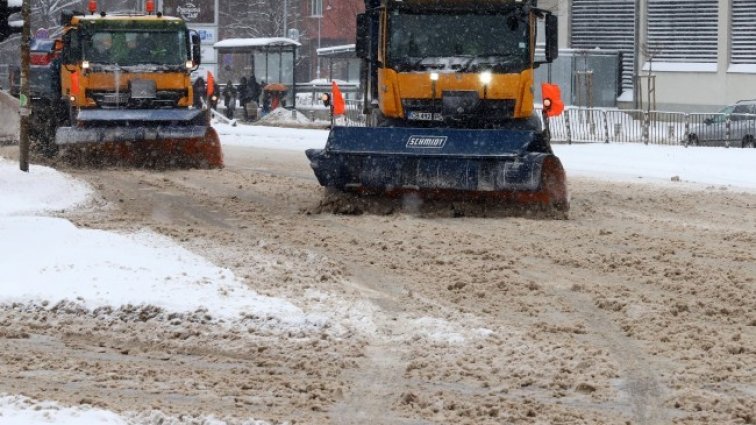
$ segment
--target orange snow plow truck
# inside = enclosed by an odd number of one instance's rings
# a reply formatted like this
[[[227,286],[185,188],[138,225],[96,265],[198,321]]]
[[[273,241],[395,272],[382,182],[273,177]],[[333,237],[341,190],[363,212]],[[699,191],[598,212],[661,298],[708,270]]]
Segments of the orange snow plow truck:
[[[96,6],[94,0],[89,3],[90,15],[66,11],[62,15],[63,32],[44,62],[49,68],[52,99],[32,95],[32,122],[37,126],[37,142],[43,153],[54,156],[60,149],[65,157],[93,162],[97,165],[110,163],[145,166],[168,166],[210,168],[223,167],[222,152],[217,134],[209,124],[209,116],[203,108],[195,106],[190,73],[200,65],[200,35],[189,30],[182,19],[151,13],[152,0],[147,0],[148,14],[95,14]]]
[[[550,12],[537,7],[536,0],[365,0],[365,12],[357,17],[356,51],[362,62],[361,80],[363,113],[367,116],[367,126],[333,126],[324,149],[310,149],[306,153],[321,185],[340,192],[374,193],[394,196],[412,193],[425,197],[484,198],[531,209],[544,207],[563,215],[569,208],[565,171],[551,148],[548,127],[544,127],[534,105],[534,68],[558,58],[557,17]],[[542,60],[536,53],[537,30],[540,22],[544,30],[545,51]],[[557,111],[548,97],[544,102],[544,123],[548,124],[548,115]]]

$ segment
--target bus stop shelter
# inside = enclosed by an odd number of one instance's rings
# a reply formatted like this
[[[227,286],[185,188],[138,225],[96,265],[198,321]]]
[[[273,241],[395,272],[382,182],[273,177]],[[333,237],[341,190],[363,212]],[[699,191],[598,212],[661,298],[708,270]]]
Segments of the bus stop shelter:
[[[356,55],[355,44],[327,47],[317,49],[317,56],[326,62],[328,69],[328,80],[342,80],[351,83],[359,83],[360,77],[360,68],[361,60]]]
[[[239,38],[222,40],[213,45],[218,54],[218,82],[225,85],[228,81],[238,85],[242,77],[249,79],[253,74],[263,87],[273,84],[288,87],[285,98],[285,106],[293,108],[296,106],[295,66],[297,51],[301,44],[290,38]]]

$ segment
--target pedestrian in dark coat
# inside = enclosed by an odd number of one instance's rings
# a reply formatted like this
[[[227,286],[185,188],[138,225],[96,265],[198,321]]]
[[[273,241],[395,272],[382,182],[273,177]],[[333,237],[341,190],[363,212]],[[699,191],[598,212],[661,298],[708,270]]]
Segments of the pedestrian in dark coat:
[[[247,109],[247,102],[249,101],[248,84],[246,77],[242,77],[238,88],[239,100],[244,112],[244,119],[247,120],[249,119],[249,115]]]
[[[193,85],[193,105],[197,108],[202,108],[202,100],[206,95],[206,85],[205,81],[202,77],[198,77],[195,81]]]
[[[235,109],[235,105],[238,93],[231,81],[228,81],[223,91],[224,102],[226,106],[226,117],[233,120]]]
[[[252,98],[253,101],[259,103],[260,99],[261,90],[261,86],[257,81],[255,76],[254,75],[250,77],[249,82],[250,94]]]

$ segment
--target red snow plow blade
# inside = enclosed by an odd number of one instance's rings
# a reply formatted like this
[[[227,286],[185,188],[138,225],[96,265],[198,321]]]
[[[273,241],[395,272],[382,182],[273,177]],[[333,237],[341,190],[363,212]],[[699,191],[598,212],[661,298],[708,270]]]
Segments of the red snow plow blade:
[[[81,165],[123,165],[127,166],[169,168],[223,168],[223,155],[218,135],[212,127],[192,124],[200,121],[201,117],[194,111],[177,116],[176,111],[172,111],[170,116],[150,111],[144,117],[122,112],[118,118],[103,115],[102,111],[97,111],[96,115],[79,113],[79,127],[62,127],[57,130],[55,142],[62,149],[64,158]],[[164,122],[156,120],[151,121],[145,118],[164,118]]]

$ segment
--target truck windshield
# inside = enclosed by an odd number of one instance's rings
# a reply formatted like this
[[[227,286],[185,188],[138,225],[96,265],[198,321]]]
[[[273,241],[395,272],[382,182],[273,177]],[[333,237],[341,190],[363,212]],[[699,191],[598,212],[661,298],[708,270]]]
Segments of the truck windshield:
[[[504,64],[515,67],[525,67],[530,63],[529,30],[527,15],[520,17],[516,13],[492,15],[472,14],[451,15],[447,14],[418,14],[394,13],[389,19],[388,61],[390,66],[404,65],[421,66],[425,64],[444,65],[443,61],[449,58],[468,58],[462,63],[469,65],[474,62],[484,59],[487,64]]]
[[[187,59],[187,51],[185,33],[181,31],[98,31],[91,34],[84,42],[84,59],[96,64],[116,64],[124,66],[149,64],[166,65],[184,65]]]

